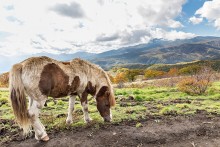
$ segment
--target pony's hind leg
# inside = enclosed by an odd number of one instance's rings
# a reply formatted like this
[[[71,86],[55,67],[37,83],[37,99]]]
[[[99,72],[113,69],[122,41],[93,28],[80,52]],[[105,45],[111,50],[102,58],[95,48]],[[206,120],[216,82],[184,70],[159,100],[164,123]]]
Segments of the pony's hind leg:
[[[75,95],[71,95],[69,99],[69,103],[68,112],[68,116],[66,120],[67,125],[68,124],[71,124],[72,122],[72,118],[73,120],[72,115],[72,113],[74,109],[75,102],[76,96]]]
[[[45,128],[41,122],[39,118],[40,109],[43,107],[46,100],[46,99],[44,100],[39,102],[35,100],[31,100],[33,101],[32,104],[31,106],[30,104],[29,113],[31,120],[31,122],[35,132],[35,137],[37,140],[48,141],[49,139],[49,138],[45,130]]]

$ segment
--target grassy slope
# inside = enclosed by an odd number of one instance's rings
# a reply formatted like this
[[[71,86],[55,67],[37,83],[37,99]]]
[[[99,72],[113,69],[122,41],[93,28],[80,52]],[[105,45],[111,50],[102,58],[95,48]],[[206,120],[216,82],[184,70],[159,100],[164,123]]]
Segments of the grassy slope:
[[[148,69],[152,69],[157,70],[166,71],[166,72],[170,70],[171,68],[175,68],[180,69],[184,67],[196,65],[203,66],[211,66],[214,70],[219,71],[220,60],[211,60],[209,61],[203,60],[199,61],[189,62],[182,63],[172,64],[155,64],[149,67],[148,68]]]
[[[117,105],[112,109],[113,119],[113,123],[118,123],[122,121],[131,120],[137,120],[137,128],[140,124],[138,122],[139,119],[143,119],[150,115],[152,116],[175,115],[190,115],[195,113],[200,110],[204,110],[210,113],[215,114],[220,114],[220,82],[216,82],[208,91],[206,95],[198,96],[191,96],[184,93],[180,92],[175,88],[169,87],[148,87],[139,89],[135,88],[116,89],[115,93],[117,97]],[[76,102],[74,116],[74,121],[71,126],[67,126],[65,123],[66,116],[68,104],[68,101],[58,100],[56,105],[50,98],[47,107],[43,108],[41,116],[42,123],[46,125],[46,129],[49,131],[54,129],[59,130],[70,128],[81,127],[85,127],[86,125],[83,120],[83,115],[79,101]],[[8,100],[8,91],[0,91],[0,130],[12,132],[18,132],[18,127],[12,121],[12,126],[10,121],[14,119]],[[93,121],[95,127],[99,127],[99,125],[103,123],[102,119],[97,110],[95,100],[89,97],[89,107],[90,115]],[[10,136],[1,135],[0,140],[6,140],[10,138]],[[134,99],[128,97],[133,95]]]
[[[220,60],[209,60],[211,61],[205,60],[200,60],[202,61],[185,62],[178,63],[174,64],[152,64],[154,65],[148,64],[132,64],[116,65],[115,67],[127,68],[132,69],[150,69],[163,71],[168,72],[171,68],[175,68],[180,69],[184,67],[196,65],[203,66],[211,66],[214,70],[219,71],[220,69],[219,70],[220,64]]]

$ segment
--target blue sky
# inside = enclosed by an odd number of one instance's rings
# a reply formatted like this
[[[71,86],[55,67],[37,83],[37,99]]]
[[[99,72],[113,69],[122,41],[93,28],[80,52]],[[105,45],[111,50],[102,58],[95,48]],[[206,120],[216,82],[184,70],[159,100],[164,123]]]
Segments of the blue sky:
[[[183,13],[178,19],[182,22],[185,27],[184,27],[179,30],[186,31],[193,33],[197,35],[206,36],[220,36],[220,31],[219,31],[207,20],[205,20],[199,24],[193,25],[190,21],[189,23],[189,18],[193,16],[199,8],[201,8],[207,0],[188,0],[183,6],[182,13]]]
[[[220,36],[220,0],[156,0],[152,1],[142,0],[82,0],[67,0],[63,1],[57,0],[40,0],[36,1],[30,0],[1,0],[0,3],[0,56],[12,56],[27,55],[44,52],[57,54],[64,53],[72,53],[80,51],[84,51],[97,53],[119,48],[148,42],[153,39],[162,39],[167,40],[186,39],[194,37],[199,35],[204,36]]]

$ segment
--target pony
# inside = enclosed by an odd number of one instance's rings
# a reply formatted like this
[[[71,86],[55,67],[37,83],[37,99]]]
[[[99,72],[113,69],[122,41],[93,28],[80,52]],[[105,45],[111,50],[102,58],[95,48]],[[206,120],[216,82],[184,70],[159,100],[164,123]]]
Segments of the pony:
[[[112,117],[111,111],[111,107],[115,105],[115,99],[113,89],[109,78],[107,74],[103,69],[96,65],[88,62],[84,60],[78,58],[74,59],[69,62],[61,62],[45,56],[41,57],[32,57],[27,59],[20,63],[14,65],[10,71],[9,80],[9,85],[10,99],[15,118],[16,121],[23,130],[23,132],[26,136],[30,131],[32,126],[35,133],[35,137],[37,140],[48,141],[49,139],[44,126],[41,122],[39,118],[40,109],[43,107],[48,97],[58,98],[66,96],[69,96],[68,117],[67,115],[66,123],[69,124],[73,122],[72,113],[74,109],[75,100],[76,96],[79,96],[81,102],[82,108],[84,115],[84,119],[86,123],[90,122],[91,118],[89,117],[88,108],[87,97],[90,93],[96,100],[97,108],[104,121],[111,121]],[[28,96],[29,102],[27,107],[27,101],[26,96]]]

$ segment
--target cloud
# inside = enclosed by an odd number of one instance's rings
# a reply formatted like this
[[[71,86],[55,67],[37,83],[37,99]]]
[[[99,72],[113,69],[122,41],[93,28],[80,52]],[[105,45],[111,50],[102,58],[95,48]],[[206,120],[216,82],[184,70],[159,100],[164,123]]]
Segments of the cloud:
[[[78,3],[72,2],[68,5],[69,4],[57,4],[52,8],[50,9],[61,15],[73,18],[81,18],[85,16],[84,12],[80,5]]]
[[[199,16],[200,18],[204,18],[211,22],[213,22],[213,24],[216,28],[220,29],[220,2],[219,0],[212,0],[210,1],[206,1],[203,6],[196,11],[195,15]]]
[[[169,32],[163,32],[164,34],[164,38],[163,36],[164,39],[173,41],[177,39],[187,39],[191,38],[196,37],[196,35],[192,33],[187,33],[180,31],[173,30]]]
[[[174,20],[174,18],[181,14],[182,9],[182,5],[187,1],[183,0],[178,0],[180,1],[172,0],[168,1],[170,2],[164,1],[156,0],[153,2],[143,2],[143,5],[141,5],[138,7],[138,11],[141,16],[147,21],[145,22],[154,25],[167,26],[173,28],[183,27],[183,25],[178,21]]]
[[[198,24],[202,22],[203,20],[203,18],[201,18],[193,16],[193,17],[190,18],[189,21],[190,22],[194,24]]]
[[[112,41],[113,41],[119,38],[119,35],[117,34],[115,34],[108,36],[101,34],[103,35],[98,36],[96,39],[96,41],[100,42],[99,41],[101,42]]]
[[[16,18],[17,17],[11,16],[7,16],[6,19],[11,22],[14,22],[20,25],[22,25],[24,23]]]
[[[162,0],[155,0],[152,2],[144,0],[111,0],[107,1],[101,0],[66,0],[61,2],[60,0],[40,0],[36,1],[24,0],[16,1],[18,0],[2,0],[0,3],[0,19],[1,25],[0,30],[11,34],[6,38],[0,42],[0,46],[4,46],[4,50],[1,50],[0,54],[4,54],[8,55],[15,54],[32,54],[41,52],[58,53],[56,54],[65,52],[70,53],[80,51],[97,52],[101,52],[109,50],[142,43],[147,43],[152,39],[157,38],[174,40],[184,38],[191,37],[194,35],[188,33],[175,31],[175,29],[184,26],[176,19],[182,12],[182,6],[187,0],[169,0],[169,2]],[[219,22],[216,21],[217,26]],[[9,6],[9,9],[5,9]]]
[[[125,31],[121,32],[121,43],[125,45],[133,44],[134,45],[140,43],[145,43],[149,42],[149,41],[152,37],[152,36],[150,32],[149,28],[144,28],[146,29],[141,29],[133,30],[129,32],[130,31]]]

